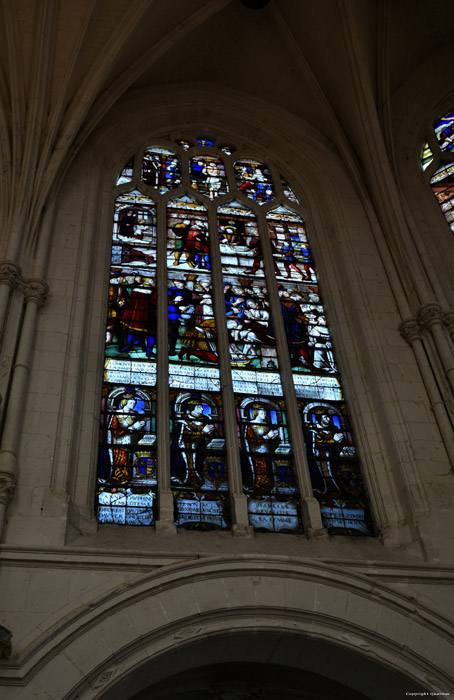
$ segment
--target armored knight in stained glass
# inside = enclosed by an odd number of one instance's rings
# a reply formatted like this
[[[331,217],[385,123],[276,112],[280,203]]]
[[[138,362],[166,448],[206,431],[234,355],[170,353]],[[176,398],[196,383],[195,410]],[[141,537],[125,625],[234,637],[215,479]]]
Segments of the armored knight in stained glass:
[[[308,453],[308,459],[314,495],[320,501],[322,517],[325,526],[330,532],[340,534],[372,534],[366,496],[346,411],[345,404],[333,404],[326,402],[311,402],[306,404],[301,403],[300,408]]]
[[[170,394],[172,443],[171,448],[171,482],[175,499],[176,525],[201,529],[227,529],[229,521],[229,505],[227,472],[222,425],[222,403],[220,394],[193,392],[178,392],[172,390]]]
[[[180,161],[177,155],[171,151],[167,149],[159,147],[148,148],[144,153],[142,163],[142,180],[145,185],[152,187],[158,190],[161,194],[181,186],[182,178]]]

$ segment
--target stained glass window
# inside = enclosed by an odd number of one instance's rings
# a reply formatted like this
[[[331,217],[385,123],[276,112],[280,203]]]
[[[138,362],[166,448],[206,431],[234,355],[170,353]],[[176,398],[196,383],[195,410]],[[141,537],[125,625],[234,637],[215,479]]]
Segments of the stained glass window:
[[[324,525],[332,534],[373,534],[367,499],[317,277],[298,197],[286,178],[253,158],[234,159],[235,146],[218,145],[215,137],[190,136],[144,148],[140,169],[140,185],[135,185],[133,158],[121,172],[115,203],[102,396],[96,506],[99,523],[152,525],[159,517],[160,478],[170,485],[176,527],[203,530],[228,530],[233,520],[231,491],[232,469],[246,499],[249,524],[258,532],[299,533],[304,530],[301,501],[301,466],[294,453],[292,431],[304,436],[308,474]],[[283,388],[293,380],[293,396]]]
[[[454,112],[450,112],[437,121],[434,126],[434,131],[438,148],[433,152],[428,143],[423,146],[421,160],[423,171],[430,166],[435,160],[435,164],[431,169],[430,183],[434,194],[444,215],[445,219],[454,233]],[[434,173],[434,168],[438,165],[438,166]]]

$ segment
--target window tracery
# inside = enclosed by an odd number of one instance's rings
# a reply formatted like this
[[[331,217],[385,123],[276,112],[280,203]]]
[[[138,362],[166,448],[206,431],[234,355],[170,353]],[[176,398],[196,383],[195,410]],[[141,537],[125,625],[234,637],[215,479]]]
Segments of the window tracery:
[[[319,501],[324,525],[331,533],[372,535],[370,514],[311,252],[297,195],[284,177],[256,159],[235,155],[237,149],[223,144],[218,148],[213,137],[201,136],[148,146],[125,165],[117,181],[112,247],[96,503],[99,522],[150,526],[159,518],[160,471],[159,450],[167,449],[176,526],[199,529],[229,529],[231,525],[231,482],[238,483],[247,500],[248,522],[257,531],[300,533],[303,529],[301,509],[301,480],[292,445],[292,430],[303,431],[314,498]],[[159,356],[158,336],[167,333],[167,356]],[[159,445],[163,422],[168,421],[170,444]],[[168,416],[159,409],[157,398],[163,391],[168,399]],[[288,418],[289,404],[301,422],[296,428]],[[229,438],[225,428],[229,416],[236,424]],[[293,395],[283,388],[293,381]],[[278,342],[278,332],[286,338]]]

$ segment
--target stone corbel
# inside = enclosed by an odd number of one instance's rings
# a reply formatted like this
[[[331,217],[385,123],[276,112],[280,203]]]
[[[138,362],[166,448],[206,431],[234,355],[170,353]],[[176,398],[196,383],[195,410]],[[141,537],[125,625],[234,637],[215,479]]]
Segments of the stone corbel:
[[[423,336],[423,330],[422,328],[416,319],[409,319],[402,322],[399,326],[399,330],[401,335],[406,342],[411,345],[416,341],[421,341]]]
[[[443,322],[449,333],[453,338],[454,334],[454,312],[448,312],[443,315]]]
[[[11,261],[7,260],[0,262],[0,285],[9,285],[10,289],[14,289],[18,284],[20,280],[21,276],[21,268],[15,263]]]
[[[4,472],[0,472],[0,507],[5,507],[5,509],[12,500],[14,496],[16,485],[16,478],[14,475]]]

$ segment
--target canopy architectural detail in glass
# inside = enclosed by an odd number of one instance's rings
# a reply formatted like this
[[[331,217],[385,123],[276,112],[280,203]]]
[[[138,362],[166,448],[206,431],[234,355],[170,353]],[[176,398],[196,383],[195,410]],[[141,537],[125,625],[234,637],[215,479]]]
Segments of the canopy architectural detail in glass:
[[[100,523],[150,525],[159,519],[160,495],[168,493],[174,504],[174,522],[179,528],[228,530],[234,521],[232,492],[246,499],[249,524],[258,532],[302,533],[301,485],[312,483],[313,495],[319,501],[323,524],[331,533],[369,535],[373,532],[366,494],[317,277],[298,197],[285,177],[253,158],[234,159],[235,146],[219,146],[213,137],[190,137],[148,147],[130,159],[117,180],[109,286],[96,505]],[[292,433],[307,446],[303,462],[294,451]]]

